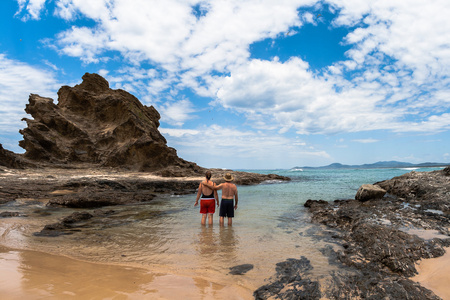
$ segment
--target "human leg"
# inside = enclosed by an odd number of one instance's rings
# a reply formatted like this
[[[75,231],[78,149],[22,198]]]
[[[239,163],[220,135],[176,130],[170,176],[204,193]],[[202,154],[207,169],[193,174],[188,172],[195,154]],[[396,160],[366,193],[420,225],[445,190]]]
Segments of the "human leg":
[[[207,224],[206,223],[207,214],[202,214],[201,224],[203,225]]]
[[[208,224],[211,225],[213,224],[213,215],[214,214],[210,213],[208,215]]]
[[[233,218],[232,217],[228,217],[228,226],[232,226],[232,220]]]
[[[220,216],[219,223],[220,226],[224,226],[224,217],[222,216]]]

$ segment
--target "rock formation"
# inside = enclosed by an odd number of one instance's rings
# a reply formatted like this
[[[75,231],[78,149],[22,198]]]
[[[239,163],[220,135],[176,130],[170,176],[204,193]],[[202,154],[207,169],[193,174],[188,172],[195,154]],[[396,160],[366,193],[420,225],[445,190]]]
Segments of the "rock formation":
[[[52,98],[46,98],[31,94],[25,110],[33,119],[23,118],[27,123],[28,127],[20,131],[24,139],[18,144],[27,151],[24,156],[29,160],[54,164],[92,164],[104,167],[121,167],[134,170],[147,171],[161,170],[170,166],[169,176],[176,174],[178,169],[188,170],[192,173],[202,173],[202,169],[195,164],[184,160],[178,157],[175,149],[168,147],[166,140],[158,131],[160,115],[154,107],[142,105],[138,99],[124,90],[114,90],[109,88],[109,83],[99,75],[86,73],[82,78],[83,82],[75,87],[62,86],[58,92],[58,104],[54,104]]]
[[[386,191],[380,187],[376,185],[368,184],[363,184],[358,190],[355,196],[355,199],[361,201],[366,201],[372,199],[378,199],[383,198],[386,193]]]

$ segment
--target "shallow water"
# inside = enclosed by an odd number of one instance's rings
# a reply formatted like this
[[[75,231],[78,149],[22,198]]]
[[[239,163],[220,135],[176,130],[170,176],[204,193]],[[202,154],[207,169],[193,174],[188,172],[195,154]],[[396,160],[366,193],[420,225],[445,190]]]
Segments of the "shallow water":
[[[322,238],[320,228],[316,225],[309,224],[309,217],[302,204],[308,199],[319,199],[330,200],[354,197],[357,189],[362,183],[372,183],[408,172],[408,170],[386,169],[380,170],[313,170],[301,172],[277,171],[264,171],[291,176],[293,182],[266,184],[255,186],[239,186],[239,205],[232,226],[219,227],[217,211],[213,226],[201,226],[198,208],[194,207],[195,195],[162,197],[144,204],[102,208],[116,210],[115,214],[103,219],[96,219],[94,227],[88,226],[73,234],[54,238],[33,236],[33,232],[39,231],[47,224],[53,223],[77,210],[48,208],[42,203],[24,199],[0,207],[0,211],[18,211],[29,216],[2,219],[0,225],[0,245],[9,248],[0,249],[0,265],[3,274],[7,269],[11,275],[1,279],[0,295],[6,291],[31,298],[52,295],[57,299],[69,296],[101,295],[98,299],[119,296],[124,297],[119,299],[150,298],[177,299],[186,294],[192,299],[252,299],[252,293],[275,274],[275,264],[289,258],[307,257],[313,266],[312,277],[323,282],[334,268],[320,251],[326,246],[339,247]],[[229,275],[229,268],[241,264],[253,264],[254,268],[243,275]],[[58,256],[40,254],[35,251],[50,253]],[[38,278],[40,273],[45,277],[45,281]]]
[[[316,227],[309,224],[302,206],[289,209],[284,205],[265,205],[260,199],[261,195],[256,192],[250,194],[241,202],[237,211],[233,226],[219,227],[217,218],[212,226],[201,226],[199,210],[193,207],[195,196],[185,196],[161,198],[144,205],[133,205],[113,208],[117,213],[108,219],[98,220],[94,228],[88,227],[72,235],[62,236],[54,238],[33,236],[32,233],[40,230],[46,224],[52,223],[74,211],[69,209],[49,209],[50,216],[38,217],[46,207],[33,205],[31,210],[27,205],[19,208],[30,217],[4,219],[0,226],[1,244],[14,249],[27,249],[47,252],[89,262],[106,264],[108,268],[112,265],[146,269],[151,273],[147,283],[155,293],[165,293],[174,288],[169,282],[185,287],[179,291],[191,290],[198,295],[220,297],[230,293],[237,299],[251,299],[253,291],[264,284],[265,280],[275,273],[275,264],[288,258],[299,258],[303,255],[310,259],[314,267],[314,275],[319,278],[327,275],[331,268],[326,259],[319,251],[325,244],[309,233]],[[79,281],[79,269],[86,269],[82,266],[71,269],[64,268],[65,260],[53,258],[54,263],[49,264],[56,274],[64,273],[68,281]],[[244,275],[229,275],[229,268],[244,263],[253,264],[254,268]],[[16,270],[40,269],[41,265],[33,265],[33,261],[15,258],[21,266],[15,266]],[[4,261],[13,256],[32,256],[29,252],[12,251],[0,253],[0,258]],[[246,195],[248,187],[242,187],[242,194]],[[114,275],[111,279],[111,285],[115,286]],[[200,282],[204,289],[195,288]],[[42,286],[40,294],[47,289]],[[92,265],[87,269],[96,269]],[[258,199],[258,206],[253,202]],[[52,279],[58,281],[58,276]],[[254,205],[247,205],[251,201]],[[96,273],[101,276],[101,271]]]

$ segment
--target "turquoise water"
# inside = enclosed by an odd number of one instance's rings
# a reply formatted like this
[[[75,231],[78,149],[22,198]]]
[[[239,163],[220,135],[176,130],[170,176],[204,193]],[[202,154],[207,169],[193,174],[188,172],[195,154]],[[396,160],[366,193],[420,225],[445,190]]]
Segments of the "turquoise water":
[[[273,196],[284,201],[302,204],[308,199],[332,201],[338,199],[350,199],[354,197],[359,187],[363,184],[372,184],[376,182],[393,178],[412,171],[423,172],[438,170],[443,168],[389,168],[384,169],[345,169],[341,170],[323,169],[306,169],[301,171],[285,170],[248,170],[248,171],[266,174],[271,173],[286,176],[292,178],[291,182],[274,186],[270,185],[247,187],[241,189],[243,193],[247,193],[248,190],[251,195],[256,190],[263,192],[268,192]]]
[[[0,245],[17,249],[31,249],[103,264],[117,264],[148,269],[153,274],[165,274],[190,279],[182,281],[203,298],[226,299],[224,289],[235,295],[234,299],[252,299],[252,292],[275,273],[275,264],[290,258],[305,256],[310,260],[313,267],[312,275],[319,280],[326,280],[335,267],[330,265],[320,250],[327,246],[340,247],[329,241],[320,238],[320,226],[309,223],[309,215],[303,204],[309,199],[319,200],[352,199],[360,185],[385,180],[412,171],[411,169],[351,169],[347,170],[246,170],[266,174],[272,173],[290,177],[291,182],[269,182],[252,186],[238,186],[239,204],[232,227],[219,227],[217,210],[213,226],[201,226],[199,208],[193,206],[196,194],[159,197],[148,203],[105,208],[115,210],[116,214],[107,219],[97,221],[94,227],[87,227],[72,235],[51,238],[35,237],[32,233],[41,230],[45,224],[53,223],[76,210],[70,209],[49,209],[49,217],[34,216],[34,211],[48,209],[44,205],[22,206],[19,202],[7,207],[0,207],[0,211],[11,210],[20,211],[30,217],[4,219],[0,225]],[[252,264],[255,268],[242,276],[232,276],[228,274],[229,268],[241,264]],[[170,291],[174,288],[170,283],[158,284],[154,281],[146,285],[149,290]],[[202,283],[202,289],[189,284],[189,280]],[[442,168],[423,168],[414,170],[419,172],[436,170]],[[205,284],[211,288],[204,289]],[[223,174],[212,174],[218,177]]]

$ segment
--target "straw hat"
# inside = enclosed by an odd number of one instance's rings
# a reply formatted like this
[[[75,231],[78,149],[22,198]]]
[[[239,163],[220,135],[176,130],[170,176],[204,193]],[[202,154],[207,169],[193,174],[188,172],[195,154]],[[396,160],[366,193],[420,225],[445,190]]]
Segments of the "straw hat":
[[[233,181],[234,179],[234,177],[229,173],[225,173],[227,174],[222,178],[226,179],[224,180],[228,182],[230,181]]]

